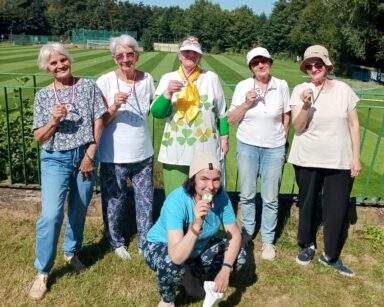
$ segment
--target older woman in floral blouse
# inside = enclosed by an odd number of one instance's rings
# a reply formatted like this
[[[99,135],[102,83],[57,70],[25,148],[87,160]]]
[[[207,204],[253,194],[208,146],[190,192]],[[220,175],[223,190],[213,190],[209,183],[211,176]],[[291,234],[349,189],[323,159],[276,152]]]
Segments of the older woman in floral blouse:
[[[33,133],[36,140],[42,145],[41,160],[41,178],[42,212],[36,226],[36,254],[35,267],[38,273],[29,294],[32,299],[41,300],[47,292],[47,279],[55,261],[57,245],[64,216],[64,203],[67,198],[68,205],[68,220],[64,236],[64,260],[77,271],[85,269],[76,254],[81,250],[84,226],[87,209],[92,197],[96,172],[95,165],[97,145],[103,126],[101,118],[106,111],[100,91],[94,82],[86,79],[74,77],[71,72],[72,57],[60,43],[48,43],[41,48],[38,60],[39,67],[44,71],[51,73],[54,78],[52,83],[35,94]]]

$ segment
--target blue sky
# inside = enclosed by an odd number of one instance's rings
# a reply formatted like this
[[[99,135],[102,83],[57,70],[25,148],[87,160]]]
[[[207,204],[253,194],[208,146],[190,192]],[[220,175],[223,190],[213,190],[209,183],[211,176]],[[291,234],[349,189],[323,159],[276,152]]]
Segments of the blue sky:
[[[254,13],[259,15],[264,12],[267,16],[271,13],[273,8],[273,4],[276,0],[242,0],[237,1],[225,0],[220,1],[214,0],[210,0],[210,2],[220,4],[222,9],[232,10],[236,8],[241,6],[246,5],[252,9]],[[129,0],[130,3],[139,3],[141,2],[146,5],[165,7],[174,6],[178,6],[184,9],[188,7],[196,1],[192,0],[139,0],[135,1]]]

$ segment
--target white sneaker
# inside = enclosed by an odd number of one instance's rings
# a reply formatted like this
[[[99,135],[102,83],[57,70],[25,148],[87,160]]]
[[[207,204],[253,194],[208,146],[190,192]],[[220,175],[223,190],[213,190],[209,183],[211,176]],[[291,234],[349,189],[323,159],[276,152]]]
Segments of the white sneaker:
[[[130,260],[132,259],[131,256],[128,251],[126,246],[122,245],[124,246],[121,246],[115,249],[114,251],[117,256],[124,260]]]
[[[262,256],[262,259],[272,261],[274,260],[276,256],[275,247],[273,244],[267,243],[263,243],[261,258]]]
[[[158,305],[158,307],[175,307],[174,303],[167,303],[161,300]]]
[[[77,255],[72,256],[68,256],[64,255],[64,259],[67,264],[71,265],[74,270],[78,273],[86,269],[87,267],[81,262],[77,256]]]
[[[35,300],[39,300],[43,299],[48,290],[47,287],[47,285],[48,275],[41,274],[39,273],[36,277],[34,281],[30,290],[29,295],[30,298]]]

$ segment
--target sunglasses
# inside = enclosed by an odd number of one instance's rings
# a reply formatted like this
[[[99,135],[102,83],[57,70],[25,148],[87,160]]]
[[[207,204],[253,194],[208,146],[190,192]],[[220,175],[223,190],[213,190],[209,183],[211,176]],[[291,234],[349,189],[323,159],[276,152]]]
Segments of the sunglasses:
[[[265,64],[269,62],[269,59],[264,57],[259,57],[261,58],[257,58],[253,59],[250,63],[250,66],[256,66],[260,63]]]
[[[131,58],[133,58],[134,57],[136,53],[134,52],[121,52],[123,53],[119,53],[115,55],[114,54],[114,59],[115,57],[116,61],[121,62],[124,60],[124,57]]]
[[[316,69],[320,69],[324,67],[324,64],[320,62],[317,62],[313,64],[307,64],[304,66],[306,70],[312,70],[313,66]]]

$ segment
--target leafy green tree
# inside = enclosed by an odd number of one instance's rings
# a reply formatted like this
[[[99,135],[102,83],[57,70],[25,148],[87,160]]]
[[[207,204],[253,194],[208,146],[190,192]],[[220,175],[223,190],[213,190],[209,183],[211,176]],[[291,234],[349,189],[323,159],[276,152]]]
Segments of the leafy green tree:
[[[0,6],[0,27],[1,33],[26,34],[49,34],[49,28],[45,13],[47,5],[46,0],[3,0]]]
[[[299,18],[302,11],[307,5],[310,0],[280,0],[275,2],[273,11],[264,28],[264,34],[265,44],[267,48],[273,53],[282,52],[286,52],[291,50],[290,42],[288,38],[289,35]]]
[[[263,34],[260,30],[263,26],[263,22],[262,18],[257,16],[253,14],[252,10],[246,6],[244,6],[227,13],[227,17],[229,21],[229,25],[226,29],[225,42],[227,48],[232,48],[236,52],[240,52],[245,49],[246,50],[259,45],[262,45],[263,38]]]
[[[303,10],[301,12],[298,19],[288,36],[289,48],[291,52],[298,55],[302,55],[307,47],[311,45],[318,44],[324,45],[329,50],[331,58],[335,61],[339,58],[339,51],[342,47],[341,35],[338,35],[339,31],[337,23],[335,21],[335,16],[334,12],[328,12],[325,2],[326,1],[310,0]],[[327,15],[323,13],[327,11]]]
[[[225,30],[229,25],[229,21],[226,17],[225,13],[223,12],[218,4],[214,4],[205,0],[196,0],[186,11],[186,25],[187,23],[191,35],[197,36],[206,50],[211,50],[214,46],[220,50],[224,50],[225,46],[224,36]]]
[[[350,54],[354,56],[360,63],[371,65],[376,65],[384,67],[384,2],[381,0],[353,0],[347,1],[327,0],[323,0],[328,11],[335,13],[335,21],[339,30],[344,43],[343,48],[339,50],[341,55]]]

